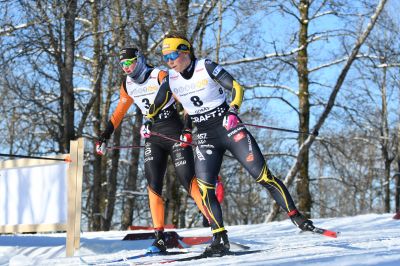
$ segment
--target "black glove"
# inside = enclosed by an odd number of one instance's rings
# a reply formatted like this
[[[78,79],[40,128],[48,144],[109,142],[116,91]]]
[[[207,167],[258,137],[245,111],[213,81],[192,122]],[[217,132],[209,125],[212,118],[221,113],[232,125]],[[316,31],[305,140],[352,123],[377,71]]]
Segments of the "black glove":
[[[107,143],[111,136],[114,130],[114,127],[111,121],[108,121],[106,128],[101,134],[99,138],[96,142],[96,152],[97,154],[102,156],[106,154],[107,144]]]

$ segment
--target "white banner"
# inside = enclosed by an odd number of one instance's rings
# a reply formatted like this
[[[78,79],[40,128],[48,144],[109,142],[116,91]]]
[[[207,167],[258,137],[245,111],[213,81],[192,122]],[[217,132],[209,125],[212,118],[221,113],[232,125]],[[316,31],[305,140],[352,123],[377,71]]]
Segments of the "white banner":
[[[43,165],[31,167],[4,169],[0,169],[0,225],[33,224],[42,224],[67,223],[67,176],[68,163],[58,163],[60,164]]]

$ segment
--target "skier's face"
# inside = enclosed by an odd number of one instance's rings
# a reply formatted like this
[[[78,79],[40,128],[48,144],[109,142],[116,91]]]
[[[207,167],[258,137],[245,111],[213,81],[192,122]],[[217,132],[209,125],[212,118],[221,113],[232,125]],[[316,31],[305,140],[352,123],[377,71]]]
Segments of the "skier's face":
[[[125,59],[120,61],[120,64],[122,68],[126,75],[127,74],[131,74],[134,69],[136,65],[137,60],[136,56],[135,58],[129,59]]]
[[[178,72],[182,72],[189,66],[191,61],[190,57],[189,52],[176,50],[174,51],[164,51],[163,54],[163,58],[169,67],[169,68],[173,69]]]

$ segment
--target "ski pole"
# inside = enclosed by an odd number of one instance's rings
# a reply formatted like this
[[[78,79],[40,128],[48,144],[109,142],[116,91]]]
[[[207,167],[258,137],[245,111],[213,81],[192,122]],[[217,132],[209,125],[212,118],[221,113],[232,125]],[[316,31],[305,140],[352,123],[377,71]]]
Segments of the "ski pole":
[[[30,156],[24,155],[6,154],[0,153],[0,156],[2,156],[14,158],[23,158],[34,159],[49,160],[60,161],[71,162],[71,160],[69,156],[65,156],[67,157],[63,159],[61,158],[52,158],[46,157]]]
[[[281,128],[266,126],[258,125],[247,123],[242,123],[243,125],[256,127],[261,128],[269,129],[274,130],[288,132],[301,134],[305,134],[309,135],[318,136],[318,131],[312,132],[314,133],[304,132],[293,130]]]
[[[179,143],[182,143],[195,147],[196,145],[192,143],[187,142],[172,138],[169,137],[160,133],[151,131],[151,133],[149,134],[156,136],[169,140]]]
[[[193,147],[194,147],[198,146],[195,144],[183,141],[172,138],[169,137],[157,132],[153,132],[152,130],[151,135],[158,136],[162,138],[170,140],[176,142],[180,143],[184,143]],[[223,155],[230,158],[235,158],[235,157],[225,154]]]
[[[114,146],[110,147],[107,147],[108,150],[120,149],[124,149],[137,148],[143,148],[146,146]]]

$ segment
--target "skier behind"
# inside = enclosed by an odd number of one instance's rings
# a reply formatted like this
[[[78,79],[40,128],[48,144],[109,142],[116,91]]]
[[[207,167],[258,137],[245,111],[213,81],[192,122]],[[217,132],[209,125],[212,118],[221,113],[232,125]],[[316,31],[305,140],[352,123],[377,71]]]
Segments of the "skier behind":
[[[192,148],[190,145],[184,143],[178,144],[174,142],[146,133],[149,129],[149,124],[145,123],[141,129],[141,135],[145,140],[144,160],[145,164],[145,174],[148,184],[148,194],[151,213],[155,234],[155,240],[152,245],[148,248],[148,252],[166,252],[166,246],[164,234],[164,203],[162,197],[162,189],[164,176],[166,172],[168,156],[170,156],[175,167],[175,170],[180,182],[195,201],[199,209],[204,213],[201,196],[195,175],[194,168],[194,158]],[[166,72],[148,65],[144,56],[137,48],[131,47],[121,49],[119,58],[122,69],[126,75],[120,88],[120,100],[113,114],[107,124],[106,128],[102,133],[96,145],[97,154],[102,155],[106,154],[106,149],[107,143],[113,132],[119,125],[130,106],[135,103],[145,115],[159,88],[161,82],[166,75]],[[157,115],[153,116],[153,130],[171,137],[172,138],[180,138],[186,141],[191,139],[191,122],[184,126],[178,115],[174,99],[170,98]]]
[[[294,223],[302,230],[309,231],[314,229],[312,221],[303,216],[297,209],[285,185],[271,173],[255,139],[241,122],[238,115],[243,97],[243,89],[224,68],[208,59],[197,59],[194,54],[193,46],[185,37],[179,34],[169,34],[163,39],[162,50],[163,59],[170,69],[168,76],[162,84],[147,116],[150,119],[156,117],[165,105],[174,96],[182,105],[197,128],[197,139],[202,142],[196,146],[195,168],[205,208],[210,217],[211,227],[213,235],[213,241],[205,250],[204,255],[215,256],[222,255],[227,252],[230,248],[227,232],[224,226],[221,208],[215,193],[215,186],[225,150],[229,150],[232,154],[243,166],[258,183],[267,189],[275,200],[285,211]],[[232,99],[228,105],[225,90],[232,90]]]

